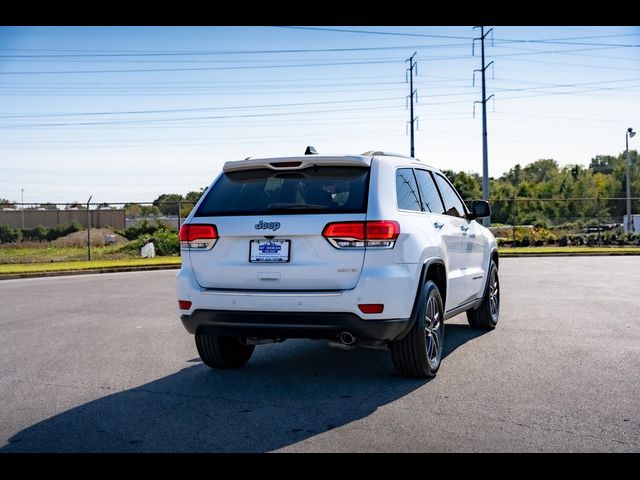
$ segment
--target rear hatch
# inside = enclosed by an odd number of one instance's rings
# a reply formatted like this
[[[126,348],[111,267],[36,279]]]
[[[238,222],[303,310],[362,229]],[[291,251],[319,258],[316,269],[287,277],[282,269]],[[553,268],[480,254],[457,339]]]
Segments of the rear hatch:
[[[321,234],[328,223],[339,221],[364,221],[366,217],[369,177],[369,165],[308,165],[297,161],[278,164],[257,165],[249,169],[237,169],[224,172],[209,190],[191,220],[191,224],[215,225],[218,237],[212,249],[191,249],[189,253],[196,280],[203,288],[245,290],[341,290],[354,288],[358,282],[364,259],[364,249],[337,249]]]

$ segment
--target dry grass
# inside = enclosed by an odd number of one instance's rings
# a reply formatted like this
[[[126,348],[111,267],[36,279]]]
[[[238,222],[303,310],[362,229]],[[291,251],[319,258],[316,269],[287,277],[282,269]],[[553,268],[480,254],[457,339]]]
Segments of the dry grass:
[[[87,243],[87,233],[86,229],[81,231],[75,232],[59,238],[51,242],[51,246],[62,247],[86,247]],[[116,245],[120,245],[127,242],[126,238],[120,235],[115,234],[112,230],[105,228],[92,228],[90,232],[92,246],[103,246],[107,245],[107,235],[116,235]]]

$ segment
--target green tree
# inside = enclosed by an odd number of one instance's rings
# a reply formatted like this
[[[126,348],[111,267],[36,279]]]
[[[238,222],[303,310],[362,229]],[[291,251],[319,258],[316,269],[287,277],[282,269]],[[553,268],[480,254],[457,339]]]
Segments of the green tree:
[[[202,187],[199,191],[191,191],[187,193],[184,197],[184,200],[190,202],[197,203],[197,202],[207,189],[206,187]]]
[[[206,186],[197,191],[191,191],[186,194],[183,201],[180,214],[181,218],[185,218],[188,216],[195,205],[199,200],[206,190]]]
[[[57,205],[52,203],[42,203],[38,205],[38,208],[41,208],[47,210],[59,210],[59,209]]]
[[[469,201],[482,198],[481,184],[481,180],[478,174],[473,173],[457,172],[450,170],[444,170],[443,172],[465,201]]]
[[[86,209],[86,204],[82,204],[76,201],[75,201],[68,204],[67,204],[66,208],[67,210],[74,209]]]
[[[142,205],[134,203],[129,203],[124,206],[125,210],[125,214],[128,218],[143,217],[152,217],[160,215],[160,211],[157,206],[149,205]]]
[[[552,159],[541,159],[529,164],[523,169],[522,174],[526,180],[532,183],[541,183],[549,181],[559,174],[559,169],[556,161]]]
[[[153,201],[153,205],[159,209],[162,214],[167,215],[178,215],[178,202],[185,200],[181,194],[162,194],[157,198]]]
[[[0,208],[11,209],[15,209],[16,207],[15,202],[11,202],[10,200],[4,198],[0,198]]]

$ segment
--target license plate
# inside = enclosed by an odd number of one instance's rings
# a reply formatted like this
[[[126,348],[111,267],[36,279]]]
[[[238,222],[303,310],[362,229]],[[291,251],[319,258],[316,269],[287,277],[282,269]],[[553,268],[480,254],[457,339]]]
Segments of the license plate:
[[[250,240],[250,254],[249,261],[253,263],[285,263],[289,262],[290,240],[259,240]]]

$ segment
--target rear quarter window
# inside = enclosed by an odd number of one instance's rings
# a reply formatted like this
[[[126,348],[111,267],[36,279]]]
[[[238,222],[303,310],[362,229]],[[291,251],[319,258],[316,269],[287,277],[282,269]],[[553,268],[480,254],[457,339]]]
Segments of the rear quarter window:
[[[396,171],[396,195],[397,205],[399,209],[403,210],[422,211],[420,196],[412,168],[401,168]]]

